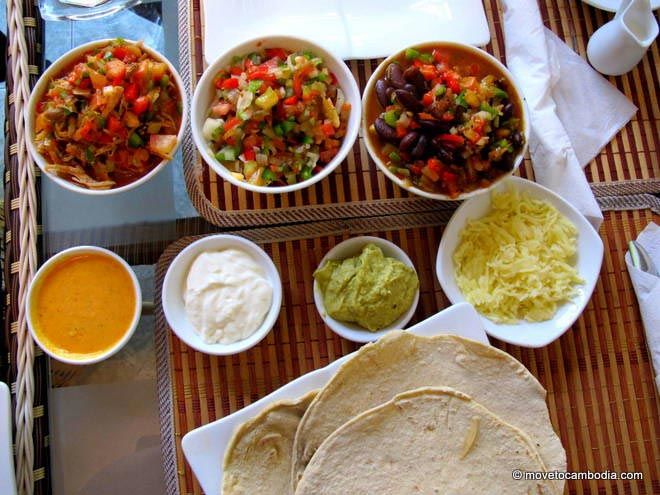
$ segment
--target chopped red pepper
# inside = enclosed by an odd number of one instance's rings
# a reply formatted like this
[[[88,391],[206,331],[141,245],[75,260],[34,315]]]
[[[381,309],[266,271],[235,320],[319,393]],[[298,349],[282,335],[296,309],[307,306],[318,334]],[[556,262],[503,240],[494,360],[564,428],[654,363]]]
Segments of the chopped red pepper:
[[[286,105],[293,105],[297,104],[298,100],[298,97],[295,95],[292,96],[287,98],[283,100],[283,103]]]
[[[407,127],[406,127],[401,124],[397,124],[396,129],[396,136],[399,138],[403,138],[408,132],[408,131]]]
[[[270,58],[278,58],[283,61],[287,59],[287,53],[284,49],[280,48],[267,48],[265,51],[267,57]]]
[[[425,93],[422,98],[422,102],[425,106],[429,106],[433,103],[434,99],[434,96],[432,91],[428,91],[430,92]]]
[[[420,166],[416,165],[411,165],[410,168],[411,173],[412,173],[415,175],[421,175],[422,173],[422,169]]]
[[[444,182],[449,183],[453,183],[457,181],[458,176],[454,173],[450,171],[446,170],[442,173],[442,178]]]
[[[248,73],[247,78],[249,80],[253,80],[257,79],[267,81],[273,81],[277,78],[266,68],[258,68],[257,70]]]
[[[432,55],[434,59],[437,63],[441,63],[444,61],[444,57],[438,49],[434,49],[432,52]]]
[[[464,145],[465,139],[459,135],[449,134],[441,134],[436,137],[439,141],[450,147],[456,148]]]
[[[119,118],[112,114],[108,116],[106,127],[110,133],[119,135],[123,131],[125,130]]]

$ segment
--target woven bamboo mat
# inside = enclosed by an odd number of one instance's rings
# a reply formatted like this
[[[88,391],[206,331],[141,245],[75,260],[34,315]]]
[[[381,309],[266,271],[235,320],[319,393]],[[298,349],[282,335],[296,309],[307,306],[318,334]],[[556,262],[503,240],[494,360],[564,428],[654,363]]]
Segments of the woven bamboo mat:
[[[246,352],[230,357],[207,356],[190,349],[169,330],[157,299],[156,334],[163,444],[168,494],[200,494],[201,490],[181,452],[180,439],[188,431],[231,413],[255,401],[302,374],[318,368],[355,349],[356,345],[339,337],[325,327],[313,304],[312,272],[328,249],[349,236],[367,233],[387,238],[399,245],[410,255],[420,275],[421,297],[415,320],[426,317],[449,305],[436,280],[433,266],[442,231],[435,214],[373,219],[336,221],[326,225],[287,226],[245,231],[241,234],[261,244],[280,269],[284,291],[283,308],[275,328],[261,344]],[[650,210],[606,212],[601,234],[605,244],[605,260],[595,292],[583,315],[563,337],[543,349],[526,349],[493,341],[493,345],[505,350],[524,363],[548,390],[548,404],[553,422],[567,451],[570,471],[639,471],[645,475],[642,481],[583,481],[568,483],[569,494],[643,494],[660,493],[660,403],[654,389],[654,381],[637,304],[623,261],[627,239],[633,238],[650,220],[660,221]],[[187,237],[176,242],[166,249],[157,266],[156,293],[158,298],[167,267],[176,254],[196,238]],[[320,228],[331,234],[319,236]]]
[[[201,159],[188,135],[184,144],[184,167],[188,191],[194,205],[203,217],[213,224],[226,227],[254,226],[427,211],[434,209],[438,203],[413,196],[396,186],[377,170],[360,138],[343,164],[325,180],[307,189],[286,195],[266,195],[248,192],[223,181]],[[591,182],[611,182],[660,178],[660,165],[658,161],[657,137],[660,132],[660,110],[658,106],[658,67],[660,56],[657,42],[651,48],[641,64],[631,72],[621,77],[609,78],[611,82],[637,105],[639,110],[631,123],[587,166],[586,173]],[[576,1],[566,0],[540,0],[541,8],[545,24],[568,43],[575,51],[584,56],[588,39],[593,30],[608,20],[608,14]],[[201,0],[179,0],[179,27],[181,75],[191,91],[204,69]],[[504,41],[501,26],[501,12],[497,0],[484,0],[492,41],[485,49],[504,62]],[[377,60],[350,61],[349,66],[362,90],[377,64]],[[527,158],[519,174],[528,178],[534,176]],[[608,112],[605,107],[594,111]]]

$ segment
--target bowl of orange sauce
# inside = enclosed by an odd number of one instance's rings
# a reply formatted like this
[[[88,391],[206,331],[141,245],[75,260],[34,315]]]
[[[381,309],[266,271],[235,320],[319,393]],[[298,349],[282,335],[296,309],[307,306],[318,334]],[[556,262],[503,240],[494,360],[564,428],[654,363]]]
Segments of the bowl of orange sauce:
[[[93,246],[80,246],[65,250],[53,256],[40,268],[29,287],[27,301],[27,324],[36,343],[50,356],[60,361],[71,364],[91,364],[104,360],[117,352],[130,339],[136,328],[140,317],[142,302],[140,287],[136,276],[126,261],[111,251]]]

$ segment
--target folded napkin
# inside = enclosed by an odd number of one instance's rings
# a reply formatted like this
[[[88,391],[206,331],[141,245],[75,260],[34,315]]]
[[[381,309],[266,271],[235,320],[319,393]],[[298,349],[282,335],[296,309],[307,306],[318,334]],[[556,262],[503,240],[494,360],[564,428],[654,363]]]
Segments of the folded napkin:
[[[644,272],[633,266],[630,255],[626,253],[625,260],[638,301],[643,323],[645,329],[648,348],[650,352],[655,373],[656,388],[660,393],[660,277]],[[660,227],[652,221],[638,236],[637,241],[646,251],[655,265],[656,271],[660,269]]]
[[[504,28],[507,65],[522,90],[530,111],[531,129],[529,148],[536,180],[541,184],[555,191],[576,207],[598,230],[603,216],[582,170],[630,119],[637,109],[630,101],[556,36],[544,27],[536,0],[502,0],[504,11]]]

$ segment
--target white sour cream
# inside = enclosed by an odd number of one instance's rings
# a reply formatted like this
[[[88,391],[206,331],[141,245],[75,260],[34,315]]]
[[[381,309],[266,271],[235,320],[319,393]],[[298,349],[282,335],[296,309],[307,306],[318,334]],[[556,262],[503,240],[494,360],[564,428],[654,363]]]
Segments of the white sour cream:
[[[183,296],[187,316],[195,329],[206,343],[219,343],[228,344],[247,338],[259,328],[271,306],[273,290],[262,269],[249,254],[237,249],[229,249],[217,252],[206,252],[199,255],[194,261],[189,271]]]

